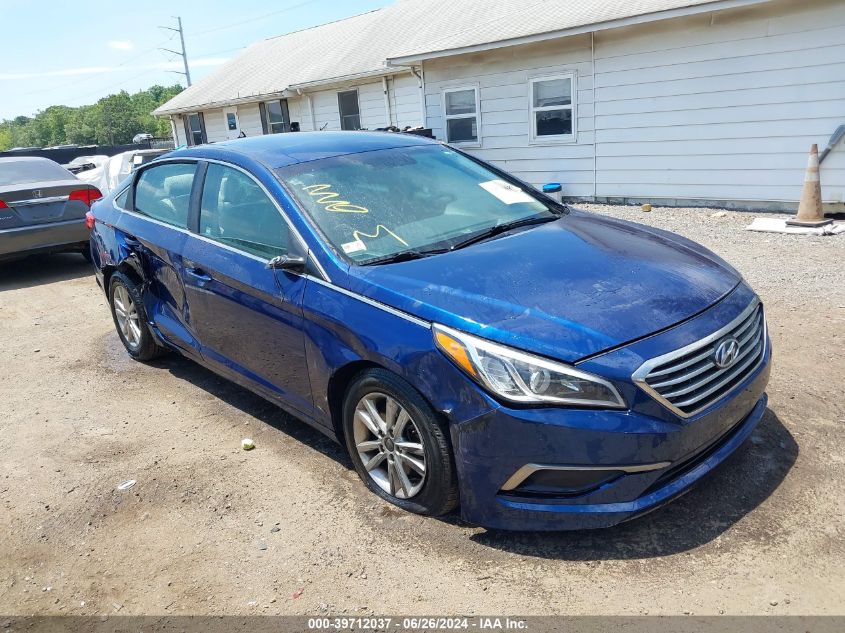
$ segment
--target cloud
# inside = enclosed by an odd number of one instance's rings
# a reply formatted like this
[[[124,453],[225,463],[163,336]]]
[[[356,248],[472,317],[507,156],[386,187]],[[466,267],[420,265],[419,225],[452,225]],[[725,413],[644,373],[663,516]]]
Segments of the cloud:
[[[113,49],[126,51],[131,50],[135,47],[132,42],[127,40],[113,40],[108,42],[108,46]]]
[[[183,68],[181,60],[146,65],[90,67],[83,67],[35,72],[0,73],[0,81],[9,81],[56,77],[113,73],[127,71],[150,70],[179,70]],[[210,57],[206,58],[189,59],[190,67],[210,67],[222,65],[227,62],[230,58],[220,57]]]

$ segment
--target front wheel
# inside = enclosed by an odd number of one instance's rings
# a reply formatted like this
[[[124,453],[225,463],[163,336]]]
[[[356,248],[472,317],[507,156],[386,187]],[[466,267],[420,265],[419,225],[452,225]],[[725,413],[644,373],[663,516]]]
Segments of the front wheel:
[[[346,444],[355,469],[368,488],[382,498],[406,510],[419,514],[437,516],[447,513],[457,505],[458,493],[453,457],[446,426],[416,390],[396,375],[381,369],[373,369],[365,372],[348,388],[344,403],[343,419]]]
[[[147,319],[139,289],[135,283],[127,276],[120,272],[115,272],[110,279],[109,288],[109,301],[112,314],[120,339],[130,356],[136,360],[143,361],[150,360],[167,351],[157,344],[148,328]]]

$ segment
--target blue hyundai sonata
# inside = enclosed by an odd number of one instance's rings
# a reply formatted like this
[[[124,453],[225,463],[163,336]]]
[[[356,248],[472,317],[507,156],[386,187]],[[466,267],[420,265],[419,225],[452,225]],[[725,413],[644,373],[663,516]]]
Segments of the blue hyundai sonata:
[[[736,270],[705,248],[672,233],[570,209],[495,167],[447,145],[403,133],[319,132],[264,136],[178,150],[141,168],[93,208],[88,219],[97,280],[105,291],[119,336],[130,357],[145,362],[166,351],[178,352],[257,393],[345,445],[358,474],[372,493],[410,512],[439,516],[459,506],[464,520],[493,529],[550,530],[606,527],[645,514],[687,491],[746,440],[764,414],[771,353],[762,303]]]

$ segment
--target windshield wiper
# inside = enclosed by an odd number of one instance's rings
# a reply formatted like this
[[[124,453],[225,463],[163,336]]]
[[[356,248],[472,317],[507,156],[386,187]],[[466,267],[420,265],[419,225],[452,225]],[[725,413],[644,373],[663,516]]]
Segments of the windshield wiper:
[[[396,263],[424,258],[433,255],[446,252],[450,249],[435,249],[422,251],[411,249],[372,259],[364,262],[359,265],[366,266],[390,263]]]
[[[448,250],[456,250],[491,238],[517,228],[550,222],[560,219],[558,215],[544,217],[534,217],[524,218],[520,220],[498,224],[488,229],[456,243],[451,246]]]

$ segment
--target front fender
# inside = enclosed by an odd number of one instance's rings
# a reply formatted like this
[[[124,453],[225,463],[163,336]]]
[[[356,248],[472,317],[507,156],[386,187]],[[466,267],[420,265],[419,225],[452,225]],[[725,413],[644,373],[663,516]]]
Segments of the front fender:
[[[401,316],[391,309],[379,306],[361,297],[353,296],[331,285],[309,279],[303,300],[306,355],[317,417],[321,423],[331,428],[332,422],[329,388],[331,377],[351,363],[362,362],[380,366],[398,375],[415,387],[435,410],[439,411],[452,423],[473,419],[491,409],[491,402],[482,395],[457,368],[436,349],[429,324],[412,317]]]

